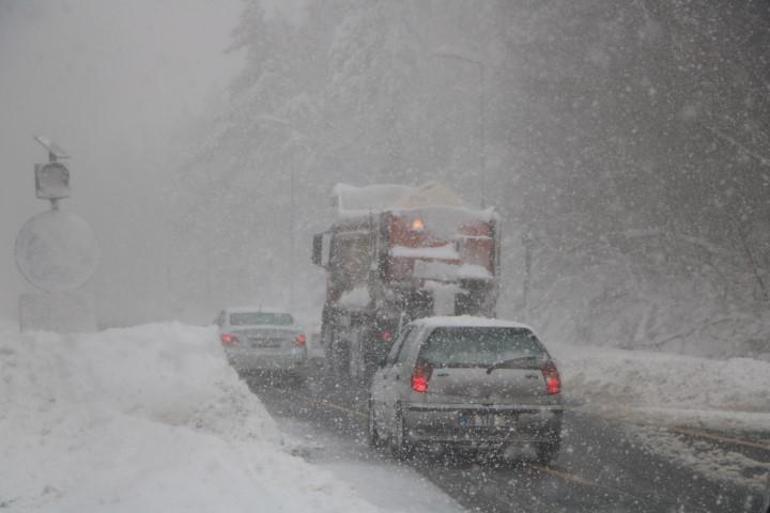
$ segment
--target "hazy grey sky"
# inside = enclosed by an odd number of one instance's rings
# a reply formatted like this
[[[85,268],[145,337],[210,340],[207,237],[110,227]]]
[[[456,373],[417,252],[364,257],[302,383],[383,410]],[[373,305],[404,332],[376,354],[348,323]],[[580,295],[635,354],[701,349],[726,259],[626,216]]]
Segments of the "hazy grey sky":
[[[103,264],[90,288],[104,290],[96,300],[120,309],[121,297],[152,295],[155,276],[146,269],[158,266],[148,251],[161,251],[163,233],[156,217],[163,208],[162,186],[180,157],[169,146],[176,132],[196,119],[210,100],[217,97],[239,65],[239,56],[223,53],[242,7],[239,0],[31,0],[0,0],[0,217],[0,317],[15,317],[17,294],[29,288],[18,275],[13,259],[13,244],[17,231],[28,217],[47,208],[47,204],[34,198],[32,164],[45,160],[45,154],[32,139],[33,134],[47,134],[72,154],[73,197],[64,206],[88,219],[102,243]],[[117,289],[129,283],[136,288],[130,295]]]

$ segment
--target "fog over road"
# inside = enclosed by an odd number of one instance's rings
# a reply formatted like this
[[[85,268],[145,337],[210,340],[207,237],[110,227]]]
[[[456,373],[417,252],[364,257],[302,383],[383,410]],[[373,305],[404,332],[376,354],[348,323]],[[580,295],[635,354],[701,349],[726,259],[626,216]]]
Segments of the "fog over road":
[[[770,1],[680,0],[528,0],[0,0],[0,511],[91,511],[120,498],[126,511],[266,511],[330,513],[389,511],[759,513],[770,485]],[[486,355],[489,398],[532,389],[543,375],[546,407],[566,403],[562,451],[549,466],[524,457],[508,463],[424,454],[405,462],[367,446],[368,392],[346,376],[366,374],[398,340],[433,345],[402,330],[412,320],[447,315],[508,319],[531,326],[548,351],[526,388],[492,370],[526,355],[477,338]],[[42,134],[66,150],[71,192],[54,214],[36,195],[34,166],[50,158],[34,137]],[[310,354],[309,378],[300,386],[238,377],[226,357],[244,355],[243,368],[301,367]],[[449,347],[441,365],[402,344],[419,393],[436,370],[471,352],[467,343]],[[227,311],[291,316],[280,336],[252,337]],[[338,376],[321,367],[317,339],[328,349]],[[495,425],[509,414],[482,417]]]
[[[552,465],[544,466],[523,459],[508,465],[498,465],[461,458],[421,455],[404,464],[415,470],[467,509],[489,512],[527,511],[602,512],[720,512],[758,511],[763,500],[759,493],[726,481],[715,481],[648,451],[637,442],[625,424],[582,413],[577,408],[566,412],[562,452]],[[250,387],[284,428],[312,442],[303,457],[322,465],[343,462],[376,464],[396,468],[400,464],[386,451],[374,451],[366,446],[366,392],[353,386],[336,383],[329,379],[321,369],[315,369],[304,386],[296,387],[286,384],[277,387],[255,376],[247,377]],[[764,444],[745,445],[741,438],[727,448],[715,435],[707,439],[678,433],[689,445],[707,445],[745,451],[760,461],[768,461],[770,453]]]

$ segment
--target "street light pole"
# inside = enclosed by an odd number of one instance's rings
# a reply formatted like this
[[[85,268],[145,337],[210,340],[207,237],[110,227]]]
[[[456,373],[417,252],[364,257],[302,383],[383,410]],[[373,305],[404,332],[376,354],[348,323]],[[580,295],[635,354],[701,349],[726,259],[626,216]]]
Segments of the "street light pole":
[[[290,253],[289,257],[290,269],[290,284],[289,303],[290,309],[293,313],[295,306],[295,220],[295,162],[290,167],[290,244]]]
[[[486,209],[486,141],[485,137],[486,113],[486,98],[485,75],[485,64],[481,61],[476,61],[479,67],[480,79],[480,130],[480,154],[481,208]]]

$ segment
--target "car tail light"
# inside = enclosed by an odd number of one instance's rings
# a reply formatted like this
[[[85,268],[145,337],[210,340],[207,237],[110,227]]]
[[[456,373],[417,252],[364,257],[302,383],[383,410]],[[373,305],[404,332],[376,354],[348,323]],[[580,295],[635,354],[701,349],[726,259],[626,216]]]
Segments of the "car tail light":
[[[228,333],[224,333],[220,335],[220,339],[222,344],[228,346],[233,346],[238,345],[239,341],[238,337],[232,334]]]
[[[298,347],[305,347],[306,345],[306,336],[303,334],[299,334],[295,339],[295,345]]]
[[[429,381],[432,374],[432,366],[428,365],[417,365],[415,368],[411,378],[411,387],[413,391],[420,393],[427,393]]]
[[[546,383],[546,393],[549,395],[556,395],[560,393],[561,389],[561,382],[559,373],[555,365],[552,361],[548,361],[542,368],[542,373]]]
[[[381,332],[380,336],[382,341],[385,342],[391,342],[393,339],[393,334],[390,330],[385,330]]]

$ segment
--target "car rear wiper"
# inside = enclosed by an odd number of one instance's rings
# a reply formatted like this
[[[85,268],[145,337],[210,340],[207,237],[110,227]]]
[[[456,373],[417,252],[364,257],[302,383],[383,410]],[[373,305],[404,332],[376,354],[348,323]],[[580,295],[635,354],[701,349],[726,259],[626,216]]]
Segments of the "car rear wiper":
[[[541,359],[542,357],[538,355],[521,355],[516,357],[496,362],[486,368],[486,373],[490,374],[496,369],[510,365],[519,361],[537,359]]]

